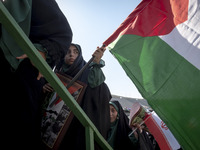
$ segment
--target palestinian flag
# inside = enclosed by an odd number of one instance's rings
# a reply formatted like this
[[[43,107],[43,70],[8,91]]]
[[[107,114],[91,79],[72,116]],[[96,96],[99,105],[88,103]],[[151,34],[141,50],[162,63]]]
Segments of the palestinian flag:
[[[119,62],[127,74],[137,87],[141,94],[164,122],[179,142],[184,149],[200,149],[199,137],[200,133],[200,51],[200,0],[143,0],[136,8],[119,27],[103,44],[107,46]]]

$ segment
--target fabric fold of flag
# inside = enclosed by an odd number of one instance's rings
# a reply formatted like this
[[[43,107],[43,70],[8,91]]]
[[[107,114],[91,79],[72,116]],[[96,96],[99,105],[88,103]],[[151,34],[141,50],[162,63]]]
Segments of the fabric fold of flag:
[[[164,122],[163,122],[155,112],[151,112],[147,109],[144,108],[139,102],[135,102],[132,106],[130,112],[130,119],[129,123],[131,127],[132,126],[136,123],[142,125],[143,125],[143,130],[151,133],[156,140],[156,141],[158,144],[160,149],[163,150],[176,150],[180,149],[180,145]]]
[[[143,0],[119,27],[103,44],[107,46],[110,50],[110,51],[119,62],[129,77],[137,87],[141,94],[148,102],[158,115],[166,124],[184,149],[200,149],[199,141],[198,138],[200,134],[199,126],[200,128],[200,108],[200,54],[200,4],[200,0],[181,0],[177,1],[171,0]]]

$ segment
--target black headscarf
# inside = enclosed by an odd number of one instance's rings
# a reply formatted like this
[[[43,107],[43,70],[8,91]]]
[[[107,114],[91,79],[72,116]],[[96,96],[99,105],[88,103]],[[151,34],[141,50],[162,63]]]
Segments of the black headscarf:
[[[58,6],[55,0],[48,0],[48,2],[45,1],[47,0],[33,0],[32,3],[32,18],[31,23],[30,38],[33,43],[40,43],[48,52],[48,56],[50,57],[51,61],[49,62],[52,67],[56,64],[58,64],[61,59],[62,56],[63,58],[65,54],[71,43],[72,39],[72,31],[68,22],[66,18],[61,11]]]
[[[107,133],[109,129],[110,124],[109,109],[109,102],[111,98],[111,94],[107,85],[104,82],[98,86],[94,88],[89,87],[88,85],[86,89],[80,105],[81,107],[91,120],[105,139],[107,138]],[[72,150],[76,150],[79,149],[84,150],[85,148],[85,129],[75,116],[74,117],[64,138],[62,143],[61,144],[60,149],[64,149],[69,148]],[[71,66],[64,73],[73,77],[77,74],[80,69],[84,66],[86,62],[84,60],[82,56],[81,47],[77,44],[71,44],[74,45],[79,51],[79,55]],[[88,82],[88,77],[90,69],[91,68],[87,68],[82,74],[79,78],[78,80],[87,84]],[[95,150],[99,149],[99,145],[95,144]],[[62,68],[61,69],[61,71],[65,71]]]
[[[73,64],[69,66],[68,65],[64,63],[61,68],[60,71],[72,77],[74,77],[83,67],[86,63],[87,62],[83,59],[81,46],[77,44],[72,43],[71,45],[75,46],[79,52],[79,54]],[[88,83],[87,76],[88,78],[89,68],[86,68],[84,71],[77,80],[78,80],[86,84]],[[63,69],[66,68],[67,68],[67,70]],[[59,65],[58,68],[56,69],[59,69]]]
[[[115,144],[115,150],[122,150],[129,149],[133,149],[135,148],[128,136],[132,131],[132,130],[129,125],[129,120],[126,114],[125,114],[123,109],[121,105],[118,101],[111,101],[111,103],[109,103],[115,107],[116,108],[117,106],[118,112],[118,123],[116,131],[116,135],[115,139],[116,137]]]

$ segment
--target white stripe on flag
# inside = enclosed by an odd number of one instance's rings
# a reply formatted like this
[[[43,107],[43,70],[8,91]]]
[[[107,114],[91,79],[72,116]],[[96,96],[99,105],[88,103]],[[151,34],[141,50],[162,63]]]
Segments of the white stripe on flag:
[[[153,118],[156,122],[158,126],[163,133],[163,136],[165,136],[165,139],[169,142],[167,143],[171,145],[169,146],[173,149],[171,150],[176,150],[180,148],[180,146],[178,142],[175,138],[171,132],[165,124],[159,117],[155,112],[152,112],[152,116]]]
[[[173,48],[176,52],[182,56],[193,65],[200,70],[200,16],[200,0],[190,0],[189,3],[188,16],[188,20],[185,22],[176,26],[176,28],[170,33],[168,35],[160,36],[160,38]]]

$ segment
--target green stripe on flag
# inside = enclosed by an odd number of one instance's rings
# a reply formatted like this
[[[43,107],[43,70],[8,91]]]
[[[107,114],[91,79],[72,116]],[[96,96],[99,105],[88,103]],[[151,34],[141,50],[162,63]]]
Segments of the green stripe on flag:
[[[200,71],[192,65],[186,60],[181,56],[175,52],[172,48],[157,36],[147,37],[143,37],[135,35],[122,35],[115,41],[109,45],[111,52],[117,59],[127,74],[134,83],[142,95],[148,102],[170,129],[182,146],[186,149],[193,149],[200,148],[198,137],[199,137],[200,133],[199,126],[200,128],[200,116],[199,118],[200,110],[198,107],[200,106]]]
[[[183,60],[170,77],[158,92],[151,96],[152,97],[147,98],[149,103],[152,107],[168,126],[181,145],[183,145],[185,149],[195,149],[200,148],[199,141],[200,129],[199,131],[200,123],[200,115],[199,117],[200,111],[199,107],[200,105],[200,78],[195,78],[200,76],[200,71],[194,67],[189,63],[183,59]]]
[[[159,89],[170,76],[182,59],[182,57],[176,55],[176,52],[157,36],[149,37],[142,37],[135,35],[123,35],[117,43],[118,44],[111,44],[109,48],[115,48],[111,52],[118,60],[123,67],[129,77],[133,80],[138,80],[134,82],[143,94],[144,93],[143,97],[148,97],[156,93]],[[162,73],[159,72],[162,70]]]

